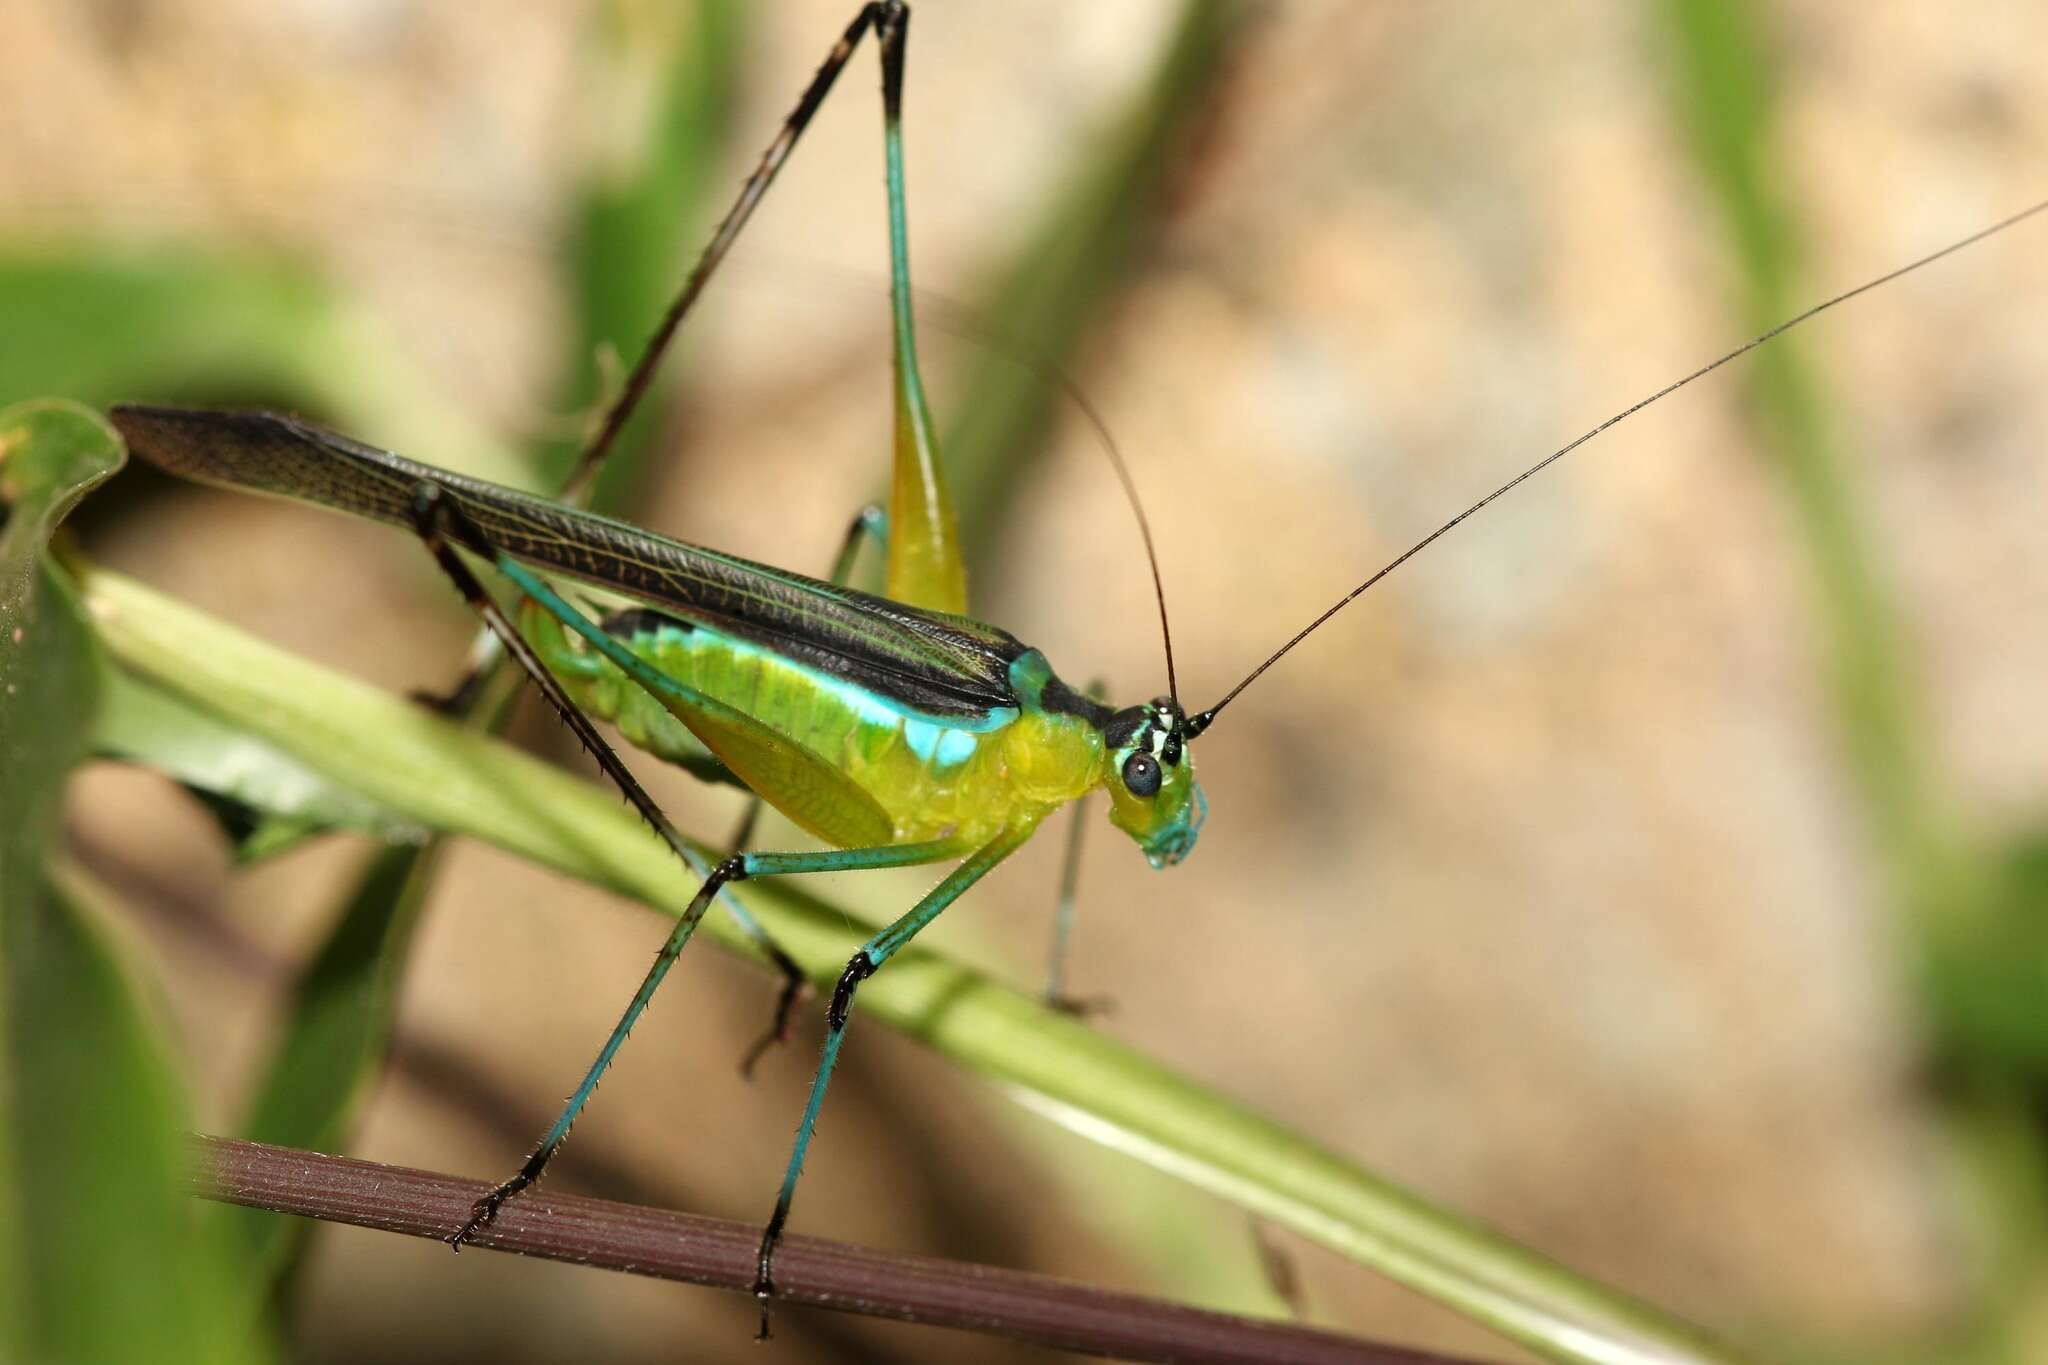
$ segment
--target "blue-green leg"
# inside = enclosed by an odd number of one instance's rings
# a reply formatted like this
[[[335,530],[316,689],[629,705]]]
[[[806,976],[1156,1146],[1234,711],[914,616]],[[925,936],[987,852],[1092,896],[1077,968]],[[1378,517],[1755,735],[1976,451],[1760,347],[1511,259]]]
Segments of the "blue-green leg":
[[[412,520],[423,543],[472,608],[478,613],[633,807],[686,866],[699,870],[703,863],[534,652],[451,545],[450,535],[459,535],[469,544],[488,545],[481,533],[436,484],[421,484],[412,495]],[[449,1239],[456,1248],[478,1228],[490,1221],[503,1201],[536,1180],[625,1036],[724,883],[733,879],[729,862],[711,871],[666,941],[656,963],[582,1087],[519,1173],[477,1203],[469,1220]]]
[[[942,860],[960,852],[951,840],[863,849],[813,852],[735,854],[713,867],[672,930],[636,992],[567,1104],[518,1172],[476,1202],[467,1221],[449,1240],[456,1248],[493,1220],[502,1204],[536,1182],[559,1147],[712,901],[731,883],[762,876],[906,866]]]
[[[886,556],[890,542],[888,514],[879,504],[870,503],[859,510],[850,523],[829,572],[828,580],[838,586],[846,586],[851,576],[859,551],[864,543],[873,543],[881,553]]]
[[[761,1336],[768,1332],[768,1302],[773,1296],[772,1265],[774,1252],[788,1218],[794,1193],[832,1073],[835,1067],[855,994],[861,983],[987,873],[1029,838],[1034,826],[1013,827],[974,852],[907,913],[873,936],[849,961],[836,986],[827,1014],[827,1033],[816,1076],[800,1121],[782,1185],[759,1247],[755,1293],[761,1304]]]
[[[665,688],[678,686],[673,680],[654,674],[646,663],[624,651],[609,634],[519,562],[494,550],[481,531],[451,503],[443,514],[461,531],[461,541],[481,553],[490,554],[496,567],[536,604],[583,638],[634,681],[659,699]],[[777,944],[758,921],[730,892],[718,898],[783,980],[769,1028],[742,1056],[741,1074],[750,1076],[755,1062],[770,1046],[787,1039],[796,1007],[810,985],[800,966]],[[844,581],[864,540],[887,538],[887,518],[880,508],[870,505],[855,515],[833,563],[834,581]],[[749,843],[761,803],[756,796],[750,801],[730,846],[736,852]],[[701,879],[713,870],[701,856],[684,844],[676,852]]]

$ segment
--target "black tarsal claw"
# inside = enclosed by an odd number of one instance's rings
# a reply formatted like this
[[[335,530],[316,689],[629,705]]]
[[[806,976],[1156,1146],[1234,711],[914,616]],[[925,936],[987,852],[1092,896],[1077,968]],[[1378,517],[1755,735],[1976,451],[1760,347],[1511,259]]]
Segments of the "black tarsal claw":
[[[463,1245],[494,1220],[498,1209],[498,1201],[494,1193],[476,1201],[471,1210],[471,1215],[456,1232],[446,1239],[453,1250],[459,1253]]]

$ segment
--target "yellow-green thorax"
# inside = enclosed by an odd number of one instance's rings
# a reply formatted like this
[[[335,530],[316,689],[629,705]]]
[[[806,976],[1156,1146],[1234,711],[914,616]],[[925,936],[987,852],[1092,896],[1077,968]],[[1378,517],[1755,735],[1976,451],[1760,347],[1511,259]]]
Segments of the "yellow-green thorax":
[[[643,614],[630,628],[616,631],[620,642],[663,673],[775,730],[842,775],[886,813],[892,843],[920,842],[949,837],[977,846],[1005,828],[1029,825],[1107,781],[1109,751],[1101,731],[1087,716],[1044,709],[1032,680],[1052,675],[1037,651],[1027,651],[1014,669],[1031,694],[1015,706],[964,716],[928,715],[767,649],[710,628]],[[524,623],[543,658],[584,709],[612,720],[633,744],[674,761],[702,760],[703,747],[675,715],[542,611],[530,611]],[[773,790],[760,790],[762,798],[828,842],[847,844],[849,821]]]

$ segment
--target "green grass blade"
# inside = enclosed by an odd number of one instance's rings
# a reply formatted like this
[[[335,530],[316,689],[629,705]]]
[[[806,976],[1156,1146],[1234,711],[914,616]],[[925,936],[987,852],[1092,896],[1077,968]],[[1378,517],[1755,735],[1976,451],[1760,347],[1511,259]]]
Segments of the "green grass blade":
[[[66,774],[86,754],[104,667],[92,634],[66,590],[42,569],[43,549],[65,512],[122,463],[120,442],[95,414],[69,403],[46,401],[0,411],[0,498],[11,510],[0,544],[0,810],[0,1076],[0,1355],[20,1360],[231,1362],[260,1356],[218,1240],[219,1224],[184,1195],[186,1113],[182,1085],[116,954],[72,892],[53,885],[45,870]]]
[[[1992,852],[1986,899],[1975,914],[1956,916],[1931,938],[1926,976],[1927,998],[1951,1058],[1968,1071],[2012,1080],[2038,1105],[2048,1088],[2048,829],[2016,835]],[[2048,1235],[2047,1222],[2034,1235]]]
[[[1812,564],[1835,701],[1850,762],[1872,822],[1876,845],[1889,857],[1907,898],[1940,900],[1954,871],[1953,846],[1932,796],[1895,608],[1884,592],[1858,489],[1846,469],[1824,400],[1804,358],[1800,337],[1788,337],[1760,350],[1749,361],[1749,382],[1759,402],[1760,432],[1780,476]],[[1718,0],[1667,0],[1665,7],[1678,79],[1672,86],[1677,109],[1726,225],[1742,271],[1741,312],[1747,328],[1760,331],[1794,313],[1798,255],[1792,209],[1776,168],[1771,60],[1761,18],[1750,3]]]
[[[199,792],[318,829],[346,828],[367,831],[389,839],[424,840],[425,830],[395,820],[382,808],[332,783],[312,768],[170,692],[124,674],[112,674],[95,726],[95,751],[106,757],[137,761],[146,753],[149,765]]]
[[[307,270],[279,259],[190,248],[31,247],[13,243],[0,252],[0,299],[5,301],[6,325],[0,328],[0,403],[56,394],[96,405],[119,399],[208,402],[263,402],[325,415],[334,423],[378,441],[436,452],[437,462],[495,481],[530,487],[532,477],[476,424],[435,393],[367,318],[344,303]]]
[[[227,1252],[220,1219],[185,1195],[189,1114],[182,1085],[120,959],[73,894],[50,889],[28,900],[8,899],[8,1007],[15,1099],[22,1121],[16,1131],[19,1221],[10,1225],[29,1246],[32,1350],[17,1358],[57,1361],[225,1362],[260,1359],[264,1353],[252,1337],[253,1312]]]
[[[1982,1183],[1979,1203],[1999,1215],[1975,1300],[1956,1315],[1949,1340],[1927,1351],[1926,1359],[2007,1359],[2041,1293],[2045,1223],[2037,1175],[2048,1161],[2037,1116],[2048,1087],[2048,1014],[2041,1005],[2048,980],[2047,875],[2022,844],[2002,858],[1986,855],[1954,822],[1924,743],[1925,713],[1912,685],[1909,648],[1855,480],[1835,432],[1828,403],[1792,336],[1759,351],[1749,361],[1760,445],[1774,465],[1813,573],[1816,613],[1847,770],[1863,809],[1868,844],[1889,876],[1886,896],[1906,932],[1897,939],[1916,960],[1923,1020],[1952,1083],[1944,1089],[1954,1147]],[[1792,314],[1801,300],[1794,202],[1778,162],[1774,59],[1766,17],[1751,0],[1667,0],[1663,8],[1677,80],[1671,86],[1676,109],[1741,266],[1739,307],[1748,327],[1759,329]]]
[[[1018,486],[1065,400],[1057,388],[1018,360],[1064,366],[1090,326],[1107,312],[1134,258],[1142,229],[1178,159],[1173,149],[1203,110],[1244,10],[1234,0],[1191,0],[1147,83],[1128,110],[1092,144],[1099,149],[1070,183],[1048,202],[989,297],[975,307],[991,342],[969,376],[940,443],[955,492],[961,536],[978,572],[1000,563],[1000,528]]]
[[[0,807],[8,813],[0,822],[0,1099],[0,1349],[9,1358],[25,1358],[38,1343],[35,1306],[48,1290],[29,1278],[39,1252],[26,1209],[37,1174],[26,1162],[39,1154],[25,1135],[40,1098],[11,1063],[24,1039],[38,1037],[45,1022],[24,1000],[25,948],[31,945],[47,908],[43,858],[56,832],[61,789],[71,767],[83,758],[101,670],[88,632],[52,589],[43,569],[43,549],[61,519],[91,485],[109,476],[122,460],[118,442],[107,448],[97,437],[105,428],[83,412],[70,422],[64,409],[29,413],[15,407],[0,415],[0,548]]]
[[[1556,1361],[1670,1362],[1732,1359],[1687,1327],[1413,1196],[1070,1019],[926,951],[908,951],[862,990],[863,1018],[880,1018],[1003,1086],[1015,1097],[1088,1137],[1122,1150],[1371,1266]],[[120,664],[182,691],[411,821],[481,839],[674,915],[694,890],[661,845],[604,791],[495,741],[468,732],[395,697],[309,665],[116,574],[77,565],[103,638]],[[852,938],[845,913],[772,879],[739,889],[773,934],[822,985],[838,973]],[[725,917],[711,917],[700,932],[737,948],[743,943]]]

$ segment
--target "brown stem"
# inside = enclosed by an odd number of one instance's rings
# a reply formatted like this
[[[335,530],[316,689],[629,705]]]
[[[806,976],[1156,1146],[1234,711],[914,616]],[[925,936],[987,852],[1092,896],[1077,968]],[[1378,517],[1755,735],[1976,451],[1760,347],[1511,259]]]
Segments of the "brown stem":
[[[907,1256],[793,1235],[777,1251],[778,1301],[975,1331],[1069,1351],[1133,1360],[1255,1365],[1469,1365],[1446,1357],[1376,1344],[1291,1324],[1254,1320],[987,1266]],[[193,1193],[223,1202],[437,1239],[463,1221],[485,1184],[426,1172],[238,1140],[197,1137]],[[508,1205],[471,1245],[747,1292],[752,1287],[759,1230],[749,1225],[540,1190]]]

